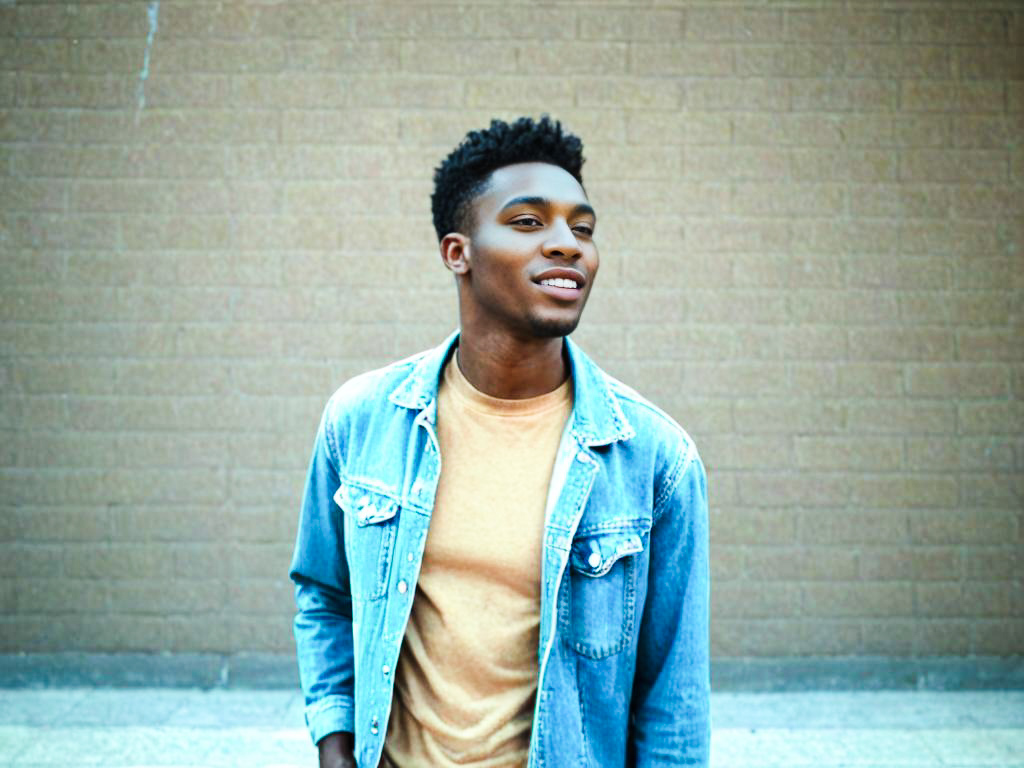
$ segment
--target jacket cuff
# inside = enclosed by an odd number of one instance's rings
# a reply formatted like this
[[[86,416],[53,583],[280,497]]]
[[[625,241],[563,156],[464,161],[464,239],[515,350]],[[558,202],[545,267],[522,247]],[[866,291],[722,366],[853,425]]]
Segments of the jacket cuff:
[[[331,733],[341,731],[355,733],[354,703],[351,697],[340,695],[328,695],[307,705],[304,712],[305,721],[315,746],[323,737]]]

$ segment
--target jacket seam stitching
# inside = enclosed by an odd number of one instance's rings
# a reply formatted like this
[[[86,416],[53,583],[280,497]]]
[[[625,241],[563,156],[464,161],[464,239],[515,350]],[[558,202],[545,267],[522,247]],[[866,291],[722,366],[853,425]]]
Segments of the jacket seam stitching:
[[[688,469],[692,461],[692,455],[689,451],[685,453],[681,453],[664,488],[656,501],[652,515],[652,524],[656,524],[664,513],[664,507],[665,503],[672,495],[675,491],[686,469]]]

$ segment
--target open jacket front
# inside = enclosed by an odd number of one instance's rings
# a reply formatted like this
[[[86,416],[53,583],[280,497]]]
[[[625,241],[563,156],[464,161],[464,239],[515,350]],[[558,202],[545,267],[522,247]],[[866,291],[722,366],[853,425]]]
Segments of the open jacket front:
[[[602,371],[567,337],[575,402],[560,443],[548,495],[543,552],[538,684],[529,760],[530,767],[708,765],[710,748],[709,575],[709,530],[705,470],[691,438],[673,419],[629,388]],[[307,721],[314,743],[335,730],[354,732],[358,765],[378,766],[392,701],[394,674],[414,596],[442,461],[434,427],[439,376],[458,338],[457,331],[436,348],[345,382],[329,400],[318,430],[306,484],[290,573],[298,606],[294,628]]]

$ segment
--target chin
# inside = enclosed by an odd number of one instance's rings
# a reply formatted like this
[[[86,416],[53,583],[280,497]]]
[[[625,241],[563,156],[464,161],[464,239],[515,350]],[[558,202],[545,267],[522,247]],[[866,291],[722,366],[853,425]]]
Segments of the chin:
[[[563,337],[568,335],[573,332],[579,323],[580,316],[569,319],[553,318],[532,318],[530,325],[530,329],[533,335],[538,338],[546,338]]]

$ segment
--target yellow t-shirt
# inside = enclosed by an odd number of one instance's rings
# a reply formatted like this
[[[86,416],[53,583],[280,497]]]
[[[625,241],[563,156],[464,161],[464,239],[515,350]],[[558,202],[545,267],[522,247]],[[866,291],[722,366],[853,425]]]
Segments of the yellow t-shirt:
[[[498,399],[478,391],[464,378],[453,354],[445,368],[438,394],[437,431],[443,462],[415,597],[395,674],[394,704],[390,715],[382,765],[396,768],[466,766],[477,768],[522,768],[527,762],[537,683],[543,528],[547,495],[560,437],[572,407],[571,378],[549,393],[526,399]]]

